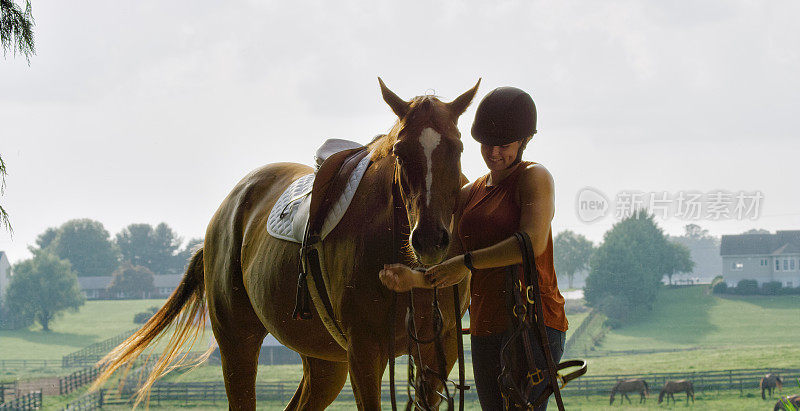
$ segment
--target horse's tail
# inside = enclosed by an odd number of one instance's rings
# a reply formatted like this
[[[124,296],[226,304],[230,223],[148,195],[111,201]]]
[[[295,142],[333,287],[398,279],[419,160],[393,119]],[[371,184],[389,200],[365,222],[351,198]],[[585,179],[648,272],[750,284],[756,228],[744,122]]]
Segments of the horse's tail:
[[[204,329],[206,318],[206,302],[204,294],[204,280],[203,249],[201,248],[193,255],[183,278],[164,305],[138,330],[100,360],[98,364],[103,370],[91,387],[92,390],[99,388],[121,366],[126,365],[121,383],[133,364],[134,360],[142,354],[149,344],[160,339],[169,326],[178,319],[174,326],[174,331],[162,353],[139,390],[134,407],[144,399],[149,398],[150,389],[157,379],[177,367],[185,364],[189,350]],[[197,365],[205,360],[214,349],[210,348],[197,361]],[[181,349],[187,346],[186,352],[181,355]]]
[[[647,396],[649,391],[648,385],[647,385],[646,381],[642,380],[642,382],[644,386],[644,392],[645,396]]]
[[[776,376],[776,385],[779,390],[782,390],[782,381],[780,377],[778,376]]]

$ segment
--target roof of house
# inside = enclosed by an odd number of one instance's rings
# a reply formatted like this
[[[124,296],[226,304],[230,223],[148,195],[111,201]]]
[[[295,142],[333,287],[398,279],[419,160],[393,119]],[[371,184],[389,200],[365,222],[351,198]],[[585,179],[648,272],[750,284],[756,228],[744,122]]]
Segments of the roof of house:
[[[780,230],[773,234],[755,234],[723,235],[721,240],[720,255],[724,256],[729,255],[770,255],[793,254],[800,253],[800,230]]]
[[[112,283],[112,276],[95,276],[91,277],[83,276],[78,278],[79,283],[81,290],[92,289],[105,289]],[[179,284],[183,274],[169,274],[165,275],[154,275],[154,284],[155,288],[168,287],[174,288]]]

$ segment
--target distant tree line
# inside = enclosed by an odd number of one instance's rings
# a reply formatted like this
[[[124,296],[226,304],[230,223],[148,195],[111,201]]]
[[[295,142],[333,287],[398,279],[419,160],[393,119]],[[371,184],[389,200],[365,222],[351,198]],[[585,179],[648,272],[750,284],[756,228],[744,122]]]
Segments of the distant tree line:
[[[6,328],[27,327],[35,321],[42,325],[45,331],[49,330],[49,323],[67,309],[76,310],[86,301],[79,287],[78,277],[113,276],[107,291],[131,298],[142,298],[154,290],[154,276],[162,274],[174,274],[183,272],[194,249],[204,241],[195,237],[185,242],[164,222],[154,227],[148,224],[131,224],[123,229],[112,239],[109,233],[100,222],[89,219],[69,220],[59,227],[50,227],[37,237],[35,246],[29,247],[34,257],[14,265],[12,278],[0,309],[0,325]]]
[[[37,237],[35,248],[51,252],[62,259],[68,260],[79,277],[88,276],[109,276],[123,264],[145,267],[156,275],[182,273],[194,248],[202,243],[202,239],[194,238],[183,244],[183,240],[165,223],[161,223],[154,227],[148,223],[131,224],[124,228],[112,238],[101,222],[89,219],[74,219],[66,222],[59,227],[51,227]]]

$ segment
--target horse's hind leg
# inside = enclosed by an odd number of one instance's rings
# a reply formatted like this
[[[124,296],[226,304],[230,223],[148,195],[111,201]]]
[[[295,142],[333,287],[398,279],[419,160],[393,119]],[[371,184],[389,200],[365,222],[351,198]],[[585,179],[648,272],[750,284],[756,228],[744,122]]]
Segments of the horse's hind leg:
[[[227,306],[222,304],[218,304],[218,300],[212,295],[209,308],[214,334],[220,349],[223,374],[230,410],[255,410],[256,404],[255,385],[259,353],[262,342],[267,333],[265,328],[252,309],[247,300],[239,299],[239,304]]]
[[[303,365],[303,376],[299,386],[285,410],[323,410],[334,401],[340,392],[346,381],[348,372],[348,364],[341,362],[333,362],[305,356],[301,356]]]

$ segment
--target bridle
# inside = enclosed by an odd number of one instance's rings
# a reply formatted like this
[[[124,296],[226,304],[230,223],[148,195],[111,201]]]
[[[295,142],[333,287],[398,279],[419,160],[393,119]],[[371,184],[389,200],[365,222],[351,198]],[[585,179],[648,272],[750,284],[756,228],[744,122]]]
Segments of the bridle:
[[[459,372],[459,384],[447,379],[446,363],[442,338],[443,327],[443,318],[439,305],[437,288],[433,288],[432,313],[434,336],[429,339],[419,338],[415,318],[413,289],[408,292],[408,305],[405,320],[407,334],[408,376],[407,392],[408,398],[406,409],[433,410],[434,405],[428,403],[427,389],[431,387],[429,374],[433,376],[444,388],[444,393],[436,392],[448,405],[448,411],[454,410],[454,391],[452,394],[447,384],[453,384],[454,388],[459,391],[459,410],[464,411],[464,391],[470,388],[465,385],[465,373],[463,347],[461,335],[461,317],[458,284],[452,286],[455,318],[457,322],[455,335],[457,339]],[[392,186],[392,239],[393,261],[399,262],[400,236],[408,221],[397,216],[407,215],[402,199],[401,186],[397,161],[395,161],[395,170]],[[392,299],[389,316],[390,331],[389,336],[389,354],[390,396],[393,411],[397,410],[395,383],[395,322],[397,307],[397,293],[392,290]],[[437,357],[437,370],[432,369],[422,362],[422,345],[433,343]],[[415,366],[413,352],[415,348],[420,364]],[[414,269],[424,271],[424,267]],[[412,396],[412,387],[415,395]]]

